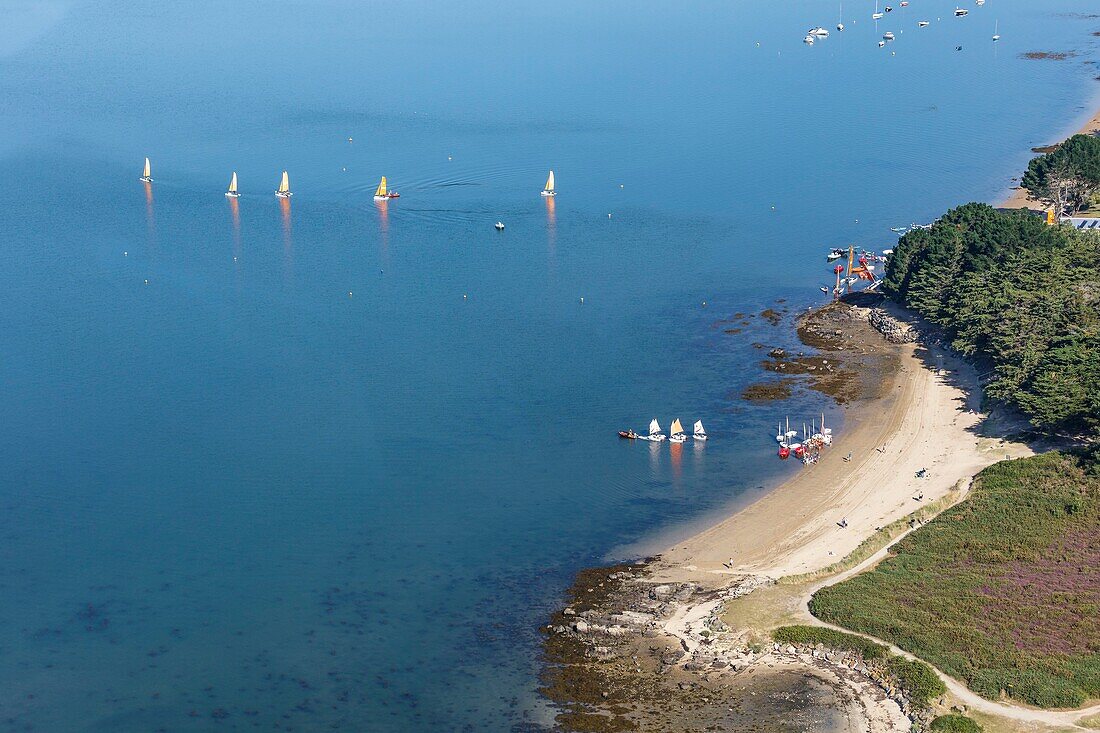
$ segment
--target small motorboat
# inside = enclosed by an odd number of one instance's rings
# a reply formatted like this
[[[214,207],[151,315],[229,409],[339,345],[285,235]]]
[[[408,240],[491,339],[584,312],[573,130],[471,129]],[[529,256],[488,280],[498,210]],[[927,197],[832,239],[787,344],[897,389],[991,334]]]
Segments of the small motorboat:
[[[150,160],[147,156],[145,159],[143,171],[142,175],[139,180],[143,182],[150,183],[154,181],[151,177],[151,167]]]
[[[502,231],[505,229],[505,225],[500,221],[498,221],[494,226],[494,228],[498,231]]]
[[[547,197],[552,197],[556,195],[555,184],[555,176],[553,170],[550,170],[544,188],[541,193],[542,196]]]
[[[823,27],[816,27],[807,31],[808,35],[820,37],[829,37],[829,31]]]
[[[234,170],[227,190],[225,193],[225,197],[236,198],[240,196],[238,189],[237,175]]]
[[[791,454],[790,448],[786,446],[782,446],[778,451],[778,455],[780,459],[785,460],[789,458]]]
[[[969,10],[960,8],[956,8],[954,12],[954,17],[962,17],[968,15]]]
[[[701,421],[697,420],[694,424],[693,429],[693,438],[697,441],[705,441],[709,439]]]
[[[672,443],[682,443],[686,441],[687,437],[678,418],[673,421],[670,427],[669,441]]]
[[[847,254],[846,250],[835,248],[828,253],[827,258],[828,262],[834,261],[846,255]]]
[[[995,22],[995,32],[991,39],[995,42],[999,41],[1001,37],[999,34],[999,20]]]
[[[815,39],[814,36],[810,35],[806,35],[803,40],[805,44],[809,45],[813,45],[815,43]]]
[[[618,431],[618,436],[623,439],[628,439],[633,440],[639,437],[637,433],[631,429],[626,430],[622,430]]]
[[[803,444],[799,443],[794,443],[789,446],[789,450],[795,455],[795,457],[800,459],[806,454],[806,450]]]
[[[401,197],[398,192],[389,190],[386,177],[382,175],[380,183],[376,190],[374,197],[374,201],[383,201]]]
[[[891,41],[895,39],[895,36],[893,32],[887,32],[883,34],[883,39],[887,41]]]
[[[985,2],[985,0],[975,0],[975,4],[978,6],[984,6]]]
[[[828,287],[820,286],[819,289],[822,292],[827,294],[829,291]]]
[[[918,21],[918,27],[922,28],[927,26],[931,23],[928,21]]]
[[[284,170],[281,179],[280,183],[275,195],[281,198],[290,198],[293,194],[290,190],[288,172]]]
[[[886,41],[885,40],[881,40],[877,42],[879,47],[883,47],[886,45]]]
[[[899,3],[900,7],[907,7],[909,4],[909,0],[901,0],[903,1]]]

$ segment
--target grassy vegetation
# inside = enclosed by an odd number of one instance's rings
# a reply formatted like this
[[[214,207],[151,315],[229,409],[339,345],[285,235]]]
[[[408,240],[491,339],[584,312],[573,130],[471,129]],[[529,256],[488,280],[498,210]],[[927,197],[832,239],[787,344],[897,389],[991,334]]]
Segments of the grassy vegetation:
[[[909,693],[910,699],[917,707],[927,707],[933,699],[943,695],[946,691],[946,687],[930,666],[924,662],[911,660],[896,656],[889,656],[886,663],[887,671],[898,681],[899,685]]]
[[[870,641],[860,636],[821,627],[802,625],[793,625],[776,628],[773,633],[773,637],[776,642],[787,644],[820,644],[831,649],[851,651],[858,652],[866,660],[881,659],[886,657],[887,653],[886,647]]]
[[[930,730],[934,733],[982,733],[982,727],[972,719],[962,715],[954,714],[948,714],[939,716],[933,720],[930,726]]]
[[[969,498],[897,543],[895,555],[868,572],[815,593],[809,609],[820,618],[892,642],[966,682],[974,691],[993,700],[1002,694],[1042,707],[1079,707],[1087,698],[1100,696],[1100,554],[1100,466],[1094,458],[1056,452],[993,465],[977,476]]]

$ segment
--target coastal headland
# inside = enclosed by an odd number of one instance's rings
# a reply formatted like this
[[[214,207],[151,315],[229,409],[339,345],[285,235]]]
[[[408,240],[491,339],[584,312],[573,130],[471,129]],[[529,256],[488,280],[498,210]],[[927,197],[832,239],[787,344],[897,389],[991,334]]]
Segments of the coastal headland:
[[[1006,415],[983,413],[981,388],[976,370],[938,342],[937,331],[906,310],[875,296],[850,298],[803,314],[798,321],[799,340],[817,353],[814,370],[793,369],[826,394],[858,379],[859,399],[844,399],[845,426],[819,460],[737,513],[641,562],[583,571],[568,594],[568,604],[546,627],[544,693],[559,706],[558,724],[567,731],[653,730],[906,731],[929,726],[930,716],[885,665],[848,650],[807,643],[774,641],[770,632],[788,623],[824,625],[808,613],[807,604],[814,591],[873,567],[899,538],[966,497],[974,475],[998,461],[1032,455],[1034,446],[1024,442],[1027,424]],[[938,710],[977,710],[996,731],[1043,730],[1072,726],[1098,710],[1046,711],[982,699],[949,677],[946,692],[936,698]],[[999,204],[1004,208],[1036,207],[1019,188]],[[1079,132],[1100,132],[1100,111]]]

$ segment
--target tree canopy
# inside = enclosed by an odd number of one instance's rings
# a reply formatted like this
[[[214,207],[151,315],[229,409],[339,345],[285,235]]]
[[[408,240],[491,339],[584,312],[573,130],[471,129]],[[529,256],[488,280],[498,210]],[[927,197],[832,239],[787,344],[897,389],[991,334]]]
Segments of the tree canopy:
[[[951,210],[927,230],[916,230],[902,237],[886,267],[884,291],[894,299],[942,327],[955,349],[988,365],[987,394],[1022,410],[1037,427],[1049,430],[1095,430],[1100,427],[1100,235],[1080,233],[1068,227],[1046,226],[1040,218],[1022,211],[1004,213],[984,204],[971,203]]]
[[[1100,189],[1100,137],[1080,134],[1071,137],[1051,152],[1032,159],[1020,183],[1035,199],[1054,209],[1057,215],[1073,213],[1087,207]]]

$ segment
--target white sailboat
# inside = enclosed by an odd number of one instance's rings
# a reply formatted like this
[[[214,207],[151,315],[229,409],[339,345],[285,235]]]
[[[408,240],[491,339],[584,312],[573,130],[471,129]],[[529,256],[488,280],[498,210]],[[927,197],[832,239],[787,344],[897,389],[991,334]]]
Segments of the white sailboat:
[[[995,23],[995,32],[991,39],[995,42],[999,41],[1001,37],[999,34],[999,19]]]
[[[838,19],[838,23],[836,27],[837,31],[843,31],[845,27],[843,23],[843,4],[841,1]]]
[[[686,441],[687,437],[678,418],[673,421],[670,427],[670,433],[669,440],[673,443],[682,443]]]
[[[660,425],[655,417],[649,425],[649,431],[647,436],[638,436],[653,442],[659,442],[665,440],[666,436],[661,431]]]
[[[872,16],[873,20],[878,20],[884,17],[884,13],[880,12],[878,8],[878,4],[877,0],[876,1],[875,10]]]
[[[918,21],[918,27],[922,28],[927,26],[931,23],[928,21]]]
[[[281,181],[275,195],[281,198],[290,198],[293,194],[290,190],[288,172],[284,170],[282,173]]]
[[[139,180],[143,182],[150,183],[154,181],[151,177],[151,167],[150,160],[147,156],[145,159],[143,171],[142,175]]]
[[[553,170],[550,170],[543,190],[540,195],[544,196],[551,197],[556,195],[555,184],[555,178]]]
[[[224,195],[231,198],[238,198],[240,195],[238,191],[238,182],[236,173],[234,170],[227,190]]]
[[[696,441],[705,441],[709,438],[705,431],[701,419],[694,422],[693,431],[693,436]]]

